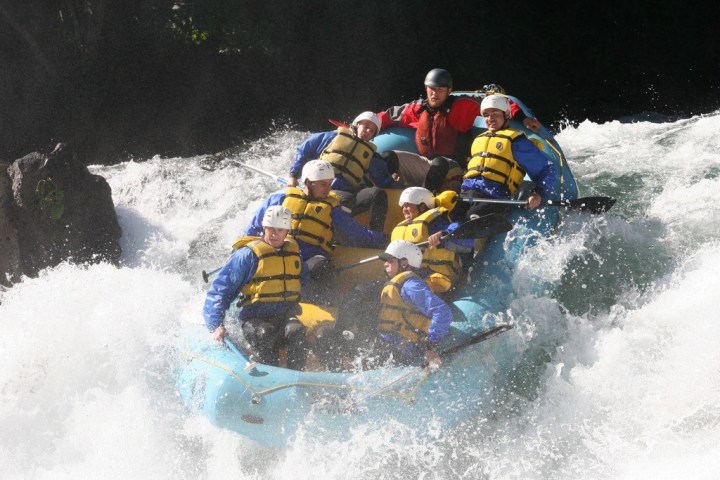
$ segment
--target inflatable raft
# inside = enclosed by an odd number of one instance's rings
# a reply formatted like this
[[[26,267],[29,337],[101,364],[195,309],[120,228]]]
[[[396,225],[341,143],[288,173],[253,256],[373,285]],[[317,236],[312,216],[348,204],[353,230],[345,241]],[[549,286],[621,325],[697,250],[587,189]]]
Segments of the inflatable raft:
[[[481,415],[491,409],[495,390],[502,387],[503,375],[510,363],[506,331],[511,328],[506,313],[513,295],[512,274],[523,252],[541,237],[551,235],[561,219],[562,208],[542,207],[530,212],[522,208],[513,208],[508,216],[514,227],[509,233],[489,237],[482,252],[476,255],[467,283],[459,292],[454,301],[455,318],[442,350],[443,364],[435,371],[419,367],[401,367],[336,373],[325,371],[297,371],[259,364],[251,364],[236,348],[217,345],[204,327],[199,326],[189,333],[186,348],[188,363],[179,374],[178,387],[186,407],[205,416],[214,424],[237,432],[267,446],[282,447],[299,435],[317,435],[325,439],[345,439],[357,428],[371,428],[395,421],[414,430],[418,435],[453,427],[470,415]],[[578,197],[576,183],[559,146],[544,128],[536,135],[514,121],[511,126],[523,130],[540,144],[543,152],[558,168],[558,179],[552,191],[552,200],[570,200]],[[413,130],[391,129],[374,139],[379,151],[394,150],[415,151]],[[321,322],[324,310],[307,307],[305,314]],[[478,134],[485,128],[484,119],[478,116],[474,128]],[[510,97],[530,115],[530,111],[517,99]],[[372,268],[382,270],[381,265],[375,261]]]

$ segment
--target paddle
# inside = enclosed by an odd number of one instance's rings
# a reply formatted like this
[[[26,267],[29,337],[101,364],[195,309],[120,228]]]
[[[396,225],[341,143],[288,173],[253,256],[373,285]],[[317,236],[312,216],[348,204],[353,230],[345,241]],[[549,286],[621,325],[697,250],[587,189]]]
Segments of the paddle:
[[[238,348],[231,342],[227,336],[224,336],[223,341],[227,348],[233,352],[239,359],[245,362],[244,370],[248,372],[249,375],[256,377],[261,377],[266,376],[270,373],[266,371],[259,371],[257,368],[257,362],[253,361],[242,354]],[[260,395],[256,392],[252,392],[251,401],[254,404],[259,404],[261,400]]]
[[[441,240],[458,239],[480,238],[506,232],[512,229],[512,225],[502,214],[492,213],[460,224],[455,230],[441,237]],[[380,259],[380,256],[373,256],[353,263],[340,266],[335,269],[338,271],[342,271]],[[427,246],[429,242],[425,241],[417,244],[420,247]]]
[[[339,127],[346,128],[351,128],[351,126],[342,122],[336,120],[330,119],[328,119],[329,122],[334,125]]]
[[[241,359],[247,362],[248,360],[238,349],[229,339],[228,339],[226,335],[223,339],[224,344],[226,345],[228,349],[232,351],[235,354]]]
[[[457,352],[467,347],[484,341],[513,328],[513,326],[508,324],[502,324],[493,327],[480,333],[467,338],[459,343],[453,346],[438,352],[442,359]],[[387,390],[396,384],[403,381],[410,376],[418,373],[417,369],[411,371],[388,384],[362,397],[362,400],[365,401]],[[430,367],[424,360],[420,367],[422,371]]]
[[[202,276],[205,283],[206,283],[209,281],[209,277],[220,271],[222,268],[221,266],[210,272],[206,272],[204,269],[202,272]]]
[[[481,342],[513,328],[513,326],[508,324],[500,324],[502,325],[497,325],[476,335],[469,337],[457,344],[438,352],[441,357],[445,357],[453,354],[467,347]]]
[[[541,202],[540,206],[553,206],[586,211],[595,214],[603,213],[609,210],[614,204],[616,200],[611,197],[596,196],[598,197],[586,197],[574,199],[558,200],[549,200]],[[525,200],[511,200],[484,198],[460,197],[466,201],[476,203],[489,203],[522,206],[526,206],[528,202]]]
[[[249,169],[261,174],[268,176],[272,178],[276,181],[282,184],[287,185],[289,181],[285,178],[279,177],[272,173],[261,169],[257,167],[250,165],[240,161],[234,160],[236,161],[232,162],[238,165]]]
[[[447,348],[437,353],[441,359],[456,353],[463,349],[494,337],[504,332],[513,328],[513,326],[508,324],[501,324],[488,329],[478,334],[469,337],[457,344]],[[430,366],[424,360],[421,368],[426,368]]]

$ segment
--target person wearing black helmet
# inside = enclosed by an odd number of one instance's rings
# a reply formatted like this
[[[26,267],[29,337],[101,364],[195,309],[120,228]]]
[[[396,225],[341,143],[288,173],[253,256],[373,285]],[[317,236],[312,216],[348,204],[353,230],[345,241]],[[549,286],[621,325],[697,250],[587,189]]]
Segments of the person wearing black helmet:
[[[451,96],[453,81],[451,74],[446,69],[436,68],[428,72],[424,81],[426,98],[391,108],[378,114],[383,129],[393,126],[410,127],[416,129],[415,142],[419,155],[403,152],[386,153],[385,156],[396,156],[399,164],[399,178],[406,185],[423,186],[434,193],[445,190],[459,191],[462,180],[462,172],[466,168],[469,149],[472,139],[470,132],[475,120],[480,114],[480,104],[471,98]],[[521,109],[514,103],[513,118],[523,122],[528,128],[535,129],[539,126],[536,119],[525,116]]]

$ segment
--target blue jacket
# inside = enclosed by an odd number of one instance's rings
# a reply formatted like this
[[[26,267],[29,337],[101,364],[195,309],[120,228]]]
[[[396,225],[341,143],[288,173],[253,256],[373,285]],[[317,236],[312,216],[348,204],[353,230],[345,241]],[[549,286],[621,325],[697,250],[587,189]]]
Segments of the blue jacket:
[[[419,278],[410,278],[404,282],[401,291],[401,296],[405,302],[415,305],[421,313],[431,319],[431,323],[428,333],[428,341],[433,344],[438,345],[447,336],[450,324],[452,321],[452,311],[445,301],[432,292],[426,282]]]
[[[534,143],[525,137],[518,137],[512,144],[512,152],[515,159],[526,171],[543,197],[547,196],[551,191],[555,183],[557,175],[555,165],[544,156]],[[486,179],[480,176],[463,180],[461,191],[476,191],[490,198],[497,198],[501,199],[510,197],[507,187],[501,183]]]
[[[337,228],[345,234],[348,239],[348,246],[354,246],[372,248],[384,249],[387,242],[384,232],[374,231],[359,224],[341,207],[337,207],[332,210],[331,215],[333,223],[333,227]],[[258,209],[243,233],[244,236],[261,236],[263,231],[261,223],[267,208],[274,205],[281,205],[287,195],[283,192],[271,195]],[[326,252],[319,246],[314,246],[302,241],[298,241],[301,256],[304,261],[316,255],[328,256]]]
[[[403,300],[408,303],[416,306],[421,313],[432,320],[428,332],[428,342],[434,346],[439,345],[447,335],[453,318],[452,311],[446,302],[431,291],[427,283],[419,278],[409,278],[403,283],[400,294]],[[378,332],[378,335],[386,341],[398,347],[406,358],[410,360],[419,360],[424,357],[425,347],[418,343],[412,343],[400,335],[393,332]]]
[[[337,131],[315,133],[298,147],[296,157],[290,168],[290,175],[295,178],[300,178],[303,166],[310,160],[318,159],[322,153],[337,135]],[[381,188],[404,188],[403,184],[393,179],[385,161],[376,155],[374,155],[371,160],[367,174],[367,176],[374,185]],[[337,175],[332,185],[332,189],[349,192],[354,192],[354,190],[341,175]]]
[[[243,286],[249,282],[257,270],[258,264],[258,259],[254,252],[249,247],[242,247],[234,252],[228,261],[221,269],[213,281],[207,294],[203,309],[204,320],[208,330],[212,332],[219,326],[223,324],[226,310],[238,296]],[[300,312],[297,302],[257,302],[239,308],[237,319],[241,320],[255,317],[272,316],[281,314],[294,315]],[[301,274],[301,283],[304,284],[308,276],[307,269],[302,269]]]

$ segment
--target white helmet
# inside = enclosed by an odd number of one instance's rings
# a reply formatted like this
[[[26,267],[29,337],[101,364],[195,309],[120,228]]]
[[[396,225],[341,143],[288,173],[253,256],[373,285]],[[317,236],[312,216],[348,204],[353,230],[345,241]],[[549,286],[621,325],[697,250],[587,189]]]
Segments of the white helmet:
[[[403,204],[408,203],[416,205],[425,204],[427,208],[434,208],[435,204],[435,200],[433,195],[427,188],[414,186],[404,189],[399,198],[399,206],[403,207]]]
[[[331,163],[324,160],[311,160],[305,164],[302,170],[302,176],[304,179],[312,182],[322,180],[335,179],[335,172]]]
[[[262,226],[289,230],[291,229],[292,217],[291,211],[287,208],[280,205],[275,205],[267,208],[262,221]]]
[[[405,258],[410,266],[416,268],[420,268],[422,261],[422,253],[419,247],[415,244],[406,240],[393,240],[387,247],[384,253],[379,254],[379,258],[386,260],[392,260]]]
[[[360,121],[365,120],[372,122],[376,127],[376,134],[380,132],[381,128],[381,122],[377,114],[373,112],[369,111],[365,111],[360,114],[354,119],[352,124],[356,126]]]
[[[501,110],[507,113],[511,112],[509,100],[505,97],[500,95],[488,95],[481,101],[481,112],[487,109],[493,108]]]

